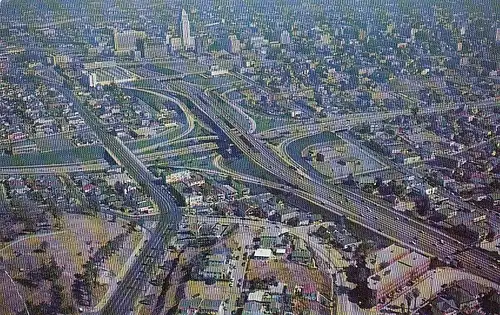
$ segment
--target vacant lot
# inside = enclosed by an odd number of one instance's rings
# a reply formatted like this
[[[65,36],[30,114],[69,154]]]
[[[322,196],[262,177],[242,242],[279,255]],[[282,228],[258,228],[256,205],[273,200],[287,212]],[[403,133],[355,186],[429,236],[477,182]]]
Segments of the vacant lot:
[[[330,287],[330,279],[328,274],[318,269],[312,269],[290,262],[282,260],[274,261],[275,260],[263,261],[251,260],[249,267],[247,277],[248,280],[269,278],[275,276],[277,280],[288,284],[289,288],[293,289],[296,285],[301,286],[311,282],[315,283],[318,291],[324,296],[329,297],[331,292]]]
[[[37,304],[43,301],[50,302],[50,283],[46,280],[39,281],[37,287],[29,288],[21,283],[27,278],[30,271],[38,269],[42,264],[48,262],[53,256],[58,266],[63,268],[57,283],[63,286],[63,294],[68,302],[72,303],[71,290],[75,273],[79,273],[83,270],[82,266],[93,252],[108,241],[126,230],[121,222],[108,222],[102,218],[86,216],[78,214],[68,214],[63,217],[62,229],[53,233],[28,235],[0,248],[0,254],[4,259],[7,271],[14,280],[15,286],[10,281],[8,277],[3,274],[0,278],[0,310],[2,315],[15,314],[16,309],[23,305],[20,298],[15,299],[11,297],[17,297],[16,287],[25,300]],[[121,268],[140,238],[140,233],[136,232],[128,236],[123,249],[115,256],[110,259],[106,267],[115,273]],[[106,292],[106,286],[101,286],[96,289],[96,300]],[[42,242],[47,242],[45,253],[40,250]]]

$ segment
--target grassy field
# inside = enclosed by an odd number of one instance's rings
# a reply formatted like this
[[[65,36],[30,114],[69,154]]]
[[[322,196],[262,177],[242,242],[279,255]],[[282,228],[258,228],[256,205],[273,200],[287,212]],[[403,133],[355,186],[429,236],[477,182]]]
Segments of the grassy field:
[[[30,153],[18,155],[8,155],[0,156],[0,165],[7,167],[8,166],[25,166],[58,164],[73,163],[98,160],[99,159],[104,159],[106,155],[104,148],[98,145],[87,146],[77,147],[55,151],[36,153]]]

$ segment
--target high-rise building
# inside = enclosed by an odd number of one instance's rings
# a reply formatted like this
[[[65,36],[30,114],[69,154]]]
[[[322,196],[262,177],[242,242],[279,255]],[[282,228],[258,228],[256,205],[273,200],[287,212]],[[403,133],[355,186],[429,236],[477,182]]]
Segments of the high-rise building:
[[[143,32],[132,30],[127,30],[122,32],[115,30],[114,33],[114,45],[115,51],[119,52],[128,51],[133,51],[137,49],[137,39],[144,39],[147,35]]]
[[[202,36],[196,36],[195,39],[195,53],[200,54],[206,53],[207,51],[207,37],[204,35],[200,35]]]
[[[239,54],[241,51],[241,44],[239,40],[237,39],[236,35],[231,35],[227,38],[229,39],[228,48],[229,53],[234,54]]]
[[[184,49],[186,49],[191,48],[192,44],[192,41],[190,33],[190,24],[189,20],[188,15],[184,9],[182,9],[179,19],[179,29],[180,35]]]
[[[285,30],[284,30],[281,32],[281,36],[280,40],[281,44],[285,45],[289,45],[291,41],[289,32]]]
[[[170,39],[170,48],[172,52],[174,52],[180,50],[182,47],[182,39],[179,37],[173,37],[171,38]]]
[[[0,74],[6,73],[9,67],[9,60],[7,56],[0,56]]]
[[[500,28],[497,28],[496,31],[496,41],[499,42],[500,42]]]

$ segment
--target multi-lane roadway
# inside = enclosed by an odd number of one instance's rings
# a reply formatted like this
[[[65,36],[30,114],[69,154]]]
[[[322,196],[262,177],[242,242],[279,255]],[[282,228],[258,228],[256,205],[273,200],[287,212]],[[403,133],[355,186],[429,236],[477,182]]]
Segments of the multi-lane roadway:
[[[165,187],[157,184],[158,179],[154,177],[144,164],[118,139],[107,132],[94,115],[67,89],[63,87],[62,92],[76,107],[86,122],[96,134],[103,144],[129,173],[150,195],[157,204],[161,212],[160,219],[150,239],[146,242],[137,259],[132,265],[117,288],[100,312],[104,315],[126,314],[132,310],[135,303],[149,284],[150,279],[162,259],[165,248],[165,244],[177,229],[181,218],[181,213],[174,200],[168,193]]]
[[[492,259],[479,250],[467,247],[445,233],[407,217],[385,206],[368,199],[362,195],[355,192],[341,190],[326,183],[320,178],[301,172],[297,169],[286,165],[279,156],[255,136],[248,132],[245,126],[240,126],[227,112],[227,106],[221,101],[195,87],[185,84],[179,92],[191,99],[195,105],[217,125],[241,151],[261,167],[289,184],[284,187],[291,193],[322,206],[334,213],[345,217],[367,228],[382,234],[415,250],[441,258],[460,252],[457,256],[468,270],[497,282],[500,280],[500,271],[491,265]],[[402,113],[388,113],[384,114],[361,114],[356,116],[342,117],[337,120],[328,122],[330,129],[345,129],[361,123],[375,119],[389,119]],[[426,113],[439,112],[455,108],[451,105],[444,108],[426,108]],[[302,127],[307,131],[314,131],[322,126],[309,125]],[[491,105],[486,101],[485,106]]]

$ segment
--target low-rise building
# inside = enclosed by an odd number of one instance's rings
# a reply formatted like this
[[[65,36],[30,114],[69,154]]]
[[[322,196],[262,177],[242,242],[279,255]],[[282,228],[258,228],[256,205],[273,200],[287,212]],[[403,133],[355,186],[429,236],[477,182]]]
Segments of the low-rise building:
[[[309,250],[308,250],[304,248],[298,248],[294,250],[293,250],[291,254],[291,261],[302,264],[306,264],[306,265],[310,264],[312,260],[312,256]]]
[[[167,175],[165,178],[165,182],[168,184],[190,179],[191,175],[190,171],[188,170],[185,170],[177,172]]]
[[[260,248],[256,250],[254,254],[254,259],[261,260],[266,260],[272,257],[272,251],[273,250],[264,248]]]
[[[375,252],[366,259],[366,265],[373,273],[377,273],[382,269],[398,260],[411,252],[408,249],[394,244],[389,245],[391,246],[386,247]]]
[[[222,315],[224,314],[224,302],[221,300],[204,299],[197,297],[199,298],[186,299],[182,299],[179,303],[178,310],[178,314],[188,315],[197,314]]]
[[[230,276],[230,266],[225,264],[218,264],[216,265],[209,265],[204,268],[201,274],[202,278],[205,279],[226,280],[228,280]]]
[[[371,289],[373,296],[378,303],[389,294],[402,287],[409,281],[418,277],[423,274],[428,270],[430,262],[429,258],[415,252],[406,255],[368,278],[368,288]]]

